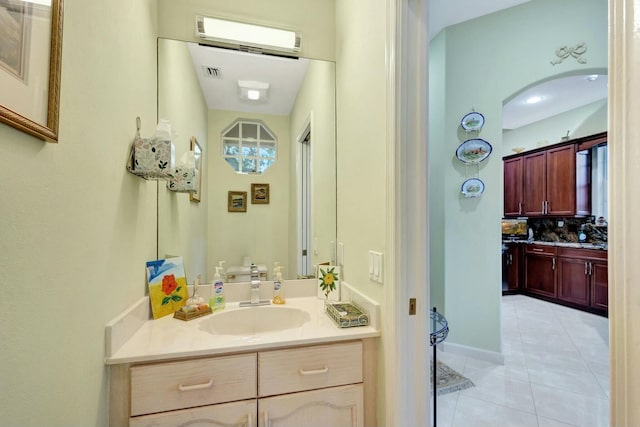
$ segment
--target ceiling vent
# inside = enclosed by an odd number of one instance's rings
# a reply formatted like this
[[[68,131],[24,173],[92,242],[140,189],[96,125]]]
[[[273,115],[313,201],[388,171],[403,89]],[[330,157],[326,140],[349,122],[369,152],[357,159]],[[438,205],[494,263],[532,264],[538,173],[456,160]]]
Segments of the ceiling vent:
[[[220,79],[222,78],[222,74],[221,69],[216,67],[210,66],[202,66],[205,77],[211,78]]]

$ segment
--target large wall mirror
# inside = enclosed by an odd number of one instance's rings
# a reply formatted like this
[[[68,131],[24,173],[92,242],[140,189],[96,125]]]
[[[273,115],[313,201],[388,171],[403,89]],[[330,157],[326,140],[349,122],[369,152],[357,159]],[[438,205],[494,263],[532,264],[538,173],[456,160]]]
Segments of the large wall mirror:
[[[262,55],[167,39],[158,39],[158,117],[171,120],[176,162],[188,151],[193,137],[202,148],[202,184],[199,201],[190,200],[188,195],[168,191],[161,182],[158,191],[158,255],[183,255],[189,281],[198,273],[209,282],[219,261],[226,261],[225,269],[242,266],[247,259],[267,268],[270,278],[274,262],[284,266],[283,275],[287,279],[314,276],[314,265],[334,261],[336,233],[336,154],[335,63],[327,61]],[[229,202],[230,191],[235,199]]]

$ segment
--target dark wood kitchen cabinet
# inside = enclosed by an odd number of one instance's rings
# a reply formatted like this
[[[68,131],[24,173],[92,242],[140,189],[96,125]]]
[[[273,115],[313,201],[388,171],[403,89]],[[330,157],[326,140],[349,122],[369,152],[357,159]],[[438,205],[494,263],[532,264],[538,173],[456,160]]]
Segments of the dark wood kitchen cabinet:
[[[530,244],[525,246],[524,255],[524,283],[523,292],[534,297],[540,297],[546,300],[559,303],[594,313],[606,315],[608,308],[608,277],[607,250],[560,247]]]
[[[589,263],[585,259],[559,256],[558,259],[558,299],[569,302],[585,306],[589,306],[590,293]]]
[[[558,248],[558,299],[606,313],[608,306],[608,278],[607,251],[586,249],[568,248]]]
[[[556,298],[557,294],[556,285],[556,248],[552,246],[542,246],[541,245],[526,245],[525,254],[525,272],[524,289],[526,293],[542,296],[548,298]]]
[[[524,180],[523,215],[528,216],[572,216],[576,214],[576,148],[574,144],[553,148],[524,156],[523,171]]]
[[[523,157],[517,157],[512,159],[506,160],[504,162],[504,217],[515,217],[523,215]]]
[[[605,313],[608,311],[608,260],[593,260],[591,267],[591,297],[590,304],[591,308],[601,311]]]
[[[559,217],[587,216],[591,214],[591,185],[590,181],[591,167],[589,147],[596,143],[602,143],[607,137],[606,132],[521,153],[503,157],[504,195],[504,217],[526,216],[531,217],[543,217],[548,216]]]
[[[525,245],[518,243],[510,243],[506,244],[507,249],[505,255],[506,269],[506,290],[503,284],[503,294],[512,293],[516,293],[521,290],[521,286],[523,247]]]

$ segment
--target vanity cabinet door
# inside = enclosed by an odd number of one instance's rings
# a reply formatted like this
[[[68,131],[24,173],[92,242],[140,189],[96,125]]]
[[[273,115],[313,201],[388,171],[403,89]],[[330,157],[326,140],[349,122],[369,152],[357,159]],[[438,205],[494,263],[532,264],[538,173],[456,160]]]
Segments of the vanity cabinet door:
[[[238,402],[228,403],[162,413],[130,418],[129,427],[173,427],[178,426],[201,427],[256,427],[257,400],[249,400]]]
[[[316,427],[320,426],[341,427],[364,427],[363,396],[363,384],[358,384],[290,394],[260,399],[258,403],[259,427]]]

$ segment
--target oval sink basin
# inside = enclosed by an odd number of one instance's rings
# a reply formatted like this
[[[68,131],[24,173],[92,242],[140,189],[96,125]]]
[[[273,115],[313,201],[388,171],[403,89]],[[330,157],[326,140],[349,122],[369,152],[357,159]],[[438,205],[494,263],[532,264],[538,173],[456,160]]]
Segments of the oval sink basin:
[[[253,335],[262,333],[275,332],[299,327],[310,320],[310,314],[297,308],[269,306],[262,306],[260,307],[246,307],[209,316],[200,323],[200,328],[205,331],[213,334],[226,335]]]

